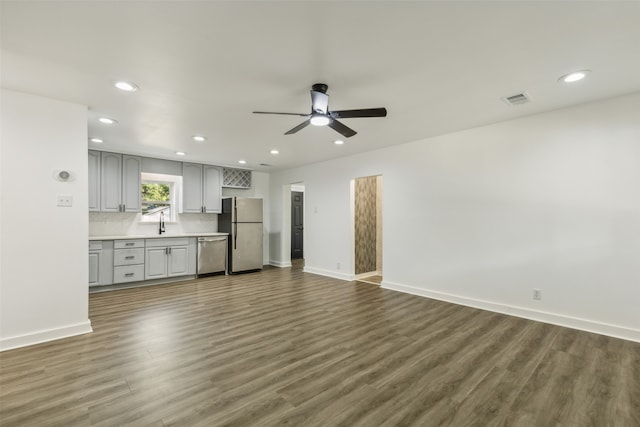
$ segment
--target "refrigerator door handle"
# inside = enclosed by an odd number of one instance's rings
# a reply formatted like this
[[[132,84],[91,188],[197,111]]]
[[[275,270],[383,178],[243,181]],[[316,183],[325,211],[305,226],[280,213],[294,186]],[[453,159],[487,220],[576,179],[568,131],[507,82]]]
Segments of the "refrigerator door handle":
[[[237,222],[235,222],[234,225],[234,250],[238,249],[237,248],[237,243],[238,231]]]
[[[237,205],[236,198],[233,199],[234,208],[234,212],[232,220],[235,223],[237,223],[238,219],[237,214]]]

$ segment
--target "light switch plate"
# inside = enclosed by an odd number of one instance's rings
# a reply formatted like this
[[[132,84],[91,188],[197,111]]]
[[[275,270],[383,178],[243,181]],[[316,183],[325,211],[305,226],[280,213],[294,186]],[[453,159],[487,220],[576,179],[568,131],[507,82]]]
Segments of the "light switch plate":
[[[59,195],[61,194],[57,195],[57,206],[60,207],[72,207],[73,205],[73,197],[70,195]]]

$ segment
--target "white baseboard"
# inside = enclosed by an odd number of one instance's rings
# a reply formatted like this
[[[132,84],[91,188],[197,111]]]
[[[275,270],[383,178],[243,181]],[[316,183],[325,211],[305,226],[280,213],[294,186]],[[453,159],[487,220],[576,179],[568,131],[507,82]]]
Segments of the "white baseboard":
[[[49,330],[41,331],[25,335],[0,339],[0,351],[4,351],[60,339],[92,332],[91,322],[88,320],[82,323],[63,327]]]
[[[542,322],[570,328],[609,336],[636,342],[640,342],[640,330],[578,318],[520,307],[507,305],[448,294],[396,283],[383,281],[381,285],[382,288],[425,297],[461,305],[472,307]]]
[[[290,261],[282,261],[270,260],[268,264],[272,266],[273,266],[281,268],[291,267],[292,265]]]
[[[351,281],[354,280],[354,275],[352,274],[341,273],[329,270],[320,269],[318,268],[304,266],[303,272],[311,273],[320,275],[334,278],[347,281]]]

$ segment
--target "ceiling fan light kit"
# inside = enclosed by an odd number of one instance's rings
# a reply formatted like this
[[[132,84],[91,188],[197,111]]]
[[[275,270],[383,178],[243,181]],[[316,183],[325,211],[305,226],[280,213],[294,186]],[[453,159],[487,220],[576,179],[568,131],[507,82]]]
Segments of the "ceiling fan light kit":
[[[315,126],[324,126],[329,124],[330,120],[330,118],[325,115],[321,114],[314,114],[310,119],[310,123]]]
[[[286,136],[297,132],[311,124],[315,126],[327,126],[331,128],[342,135],[347,138],[355,135],[358,133],[336,119],[343,118],[382,117],[386,117],[387,113],[386,108],[377,108],[346,110],[329,111],[328,106],[328,100],[329,96],[326,93],[328,86],[323,83],[315,83],[310,92],[312,101],[311,114],[275,112],[254,111],[255,114],[267,114],[292,115],[304,117],[308,117],[307,120],[285,133]]]

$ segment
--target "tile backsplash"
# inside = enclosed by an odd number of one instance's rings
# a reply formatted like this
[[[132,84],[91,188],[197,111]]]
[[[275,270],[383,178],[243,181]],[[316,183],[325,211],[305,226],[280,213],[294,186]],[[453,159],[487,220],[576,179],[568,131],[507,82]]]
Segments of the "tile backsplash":
[[[154,235],[158,234],[158,222],[141,222],[141,213],[95,213],[91,212],[89,215],[89,237],[121,235]],[[191,233],[204,232],[218,232],[218,214],[179,214],[177,222],[165,222],[165,229],[167,234]]]

